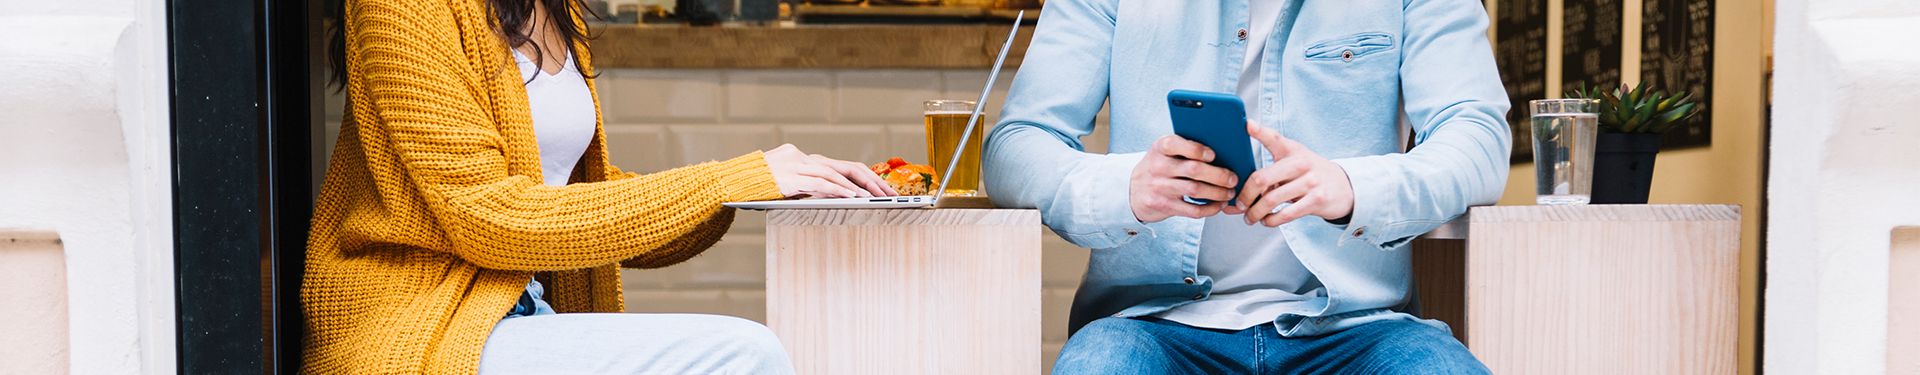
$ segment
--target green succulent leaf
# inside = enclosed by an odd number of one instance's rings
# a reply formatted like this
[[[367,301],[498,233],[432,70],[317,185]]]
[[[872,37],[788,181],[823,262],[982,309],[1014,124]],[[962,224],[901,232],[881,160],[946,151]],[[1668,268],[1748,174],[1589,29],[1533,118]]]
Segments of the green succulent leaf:
[[[1665,97],[1663,98],[1657,98],[1658,100],[1654,106],[1655,111],[1665,111],[1669,109],[1673,108],[1677,97]]]
[[[1644,132],[1643,128],[1652,117],[1654,113],[1653,108],[1643,105],[1639,105],[1632,111],[1633,115],[1626,123],[1623,127],[1628,132]]]
[[[1696,103],[1686,103],[1664,113],[1659,117],[1658,121],[1664,125],[1660,131],[1664,131],[1689,119],[1696,114],[1697,107]]]
[[[1694,101],[1693,93],[1686,91],[1669,92],[1644,84],[1636,86],[1621,85],[1612,87],[1591,86],[1584,83],[1567,91],[1563,96],[1567,98],[1598,99],[1598,106],[1595,110],[1601,131],[1612,133],[1662,133],[1690,119],[1701,111],[1701,105]]]

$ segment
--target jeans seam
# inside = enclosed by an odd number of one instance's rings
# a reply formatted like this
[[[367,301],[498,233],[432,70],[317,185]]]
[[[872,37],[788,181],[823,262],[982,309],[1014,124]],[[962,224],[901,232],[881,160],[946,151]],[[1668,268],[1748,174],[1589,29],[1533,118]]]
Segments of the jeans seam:
[[[1264,336],[1261,332],[1261,326],[1257,326],[1253,331],[1254,337],[1254,348],[1255,352],[1253,356],[1253,360],[1251,364],[1253,368],[1253,372],[1257,374],[1264,374],[1266,369],[1264,365]]]

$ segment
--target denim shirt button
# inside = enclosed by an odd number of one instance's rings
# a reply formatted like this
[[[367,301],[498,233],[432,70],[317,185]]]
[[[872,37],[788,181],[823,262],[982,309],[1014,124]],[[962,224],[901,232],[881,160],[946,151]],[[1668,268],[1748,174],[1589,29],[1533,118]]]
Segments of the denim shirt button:
[[[1186,277],[1182,279],[1185,284],[1192,285],[1196,283],[1196,279],[1192,277]]]
[[[1342,54],[1342,58],[1343,62],[1351,62],[1354,56],[1353,50],[1345,50]]]
[[[1248,38],[1248,30],[1243,28],[1237,31],[1237,39],[1243,41]]]
[[[1128,229],[1124,231],[1127,236],[1136,236],[1138,233],[1138,231],[1133,229]]]
[[[1200,300],[1204,298],[1204,293],[1198,293],[1200,294],[1196,294],[1191,298],[1194,300]]]
[[[1354,230],[1351,237],[1359,238],[1365,235],[1366,231],[1366,227],[1361,227]]]

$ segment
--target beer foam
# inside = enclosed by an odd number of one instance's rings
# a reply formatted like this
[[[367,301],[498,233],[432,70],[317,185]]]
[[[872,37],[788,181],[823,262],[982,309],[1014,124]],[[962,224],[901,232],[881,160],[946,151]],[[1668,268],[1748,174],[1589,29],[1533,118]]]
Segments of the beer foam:
[[[927,115],[971,115],[973,111],[954,111],[942,110],[940,111],[928,111],[923,114]]]

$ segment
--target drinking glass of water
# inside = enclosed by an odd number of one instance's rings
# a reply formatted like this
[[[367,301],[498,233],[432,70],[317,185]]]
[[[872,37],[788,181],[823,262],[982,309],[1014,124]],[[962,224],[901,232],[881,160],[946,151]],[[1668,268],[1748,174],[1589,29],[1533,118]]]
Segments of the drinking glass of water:
[[[1599,101],[1595,99],[1547,99],[1530,101],[1533,152],[1536,170],[1536,203],[1543,205],[1569,205],[1589,203],[1592,179],[1592,165],[1594,158],[1594,145],[1598,129],[1597,113]]]

